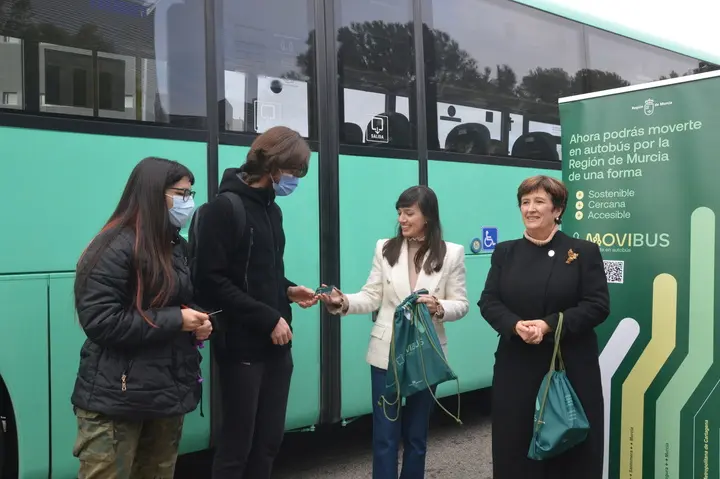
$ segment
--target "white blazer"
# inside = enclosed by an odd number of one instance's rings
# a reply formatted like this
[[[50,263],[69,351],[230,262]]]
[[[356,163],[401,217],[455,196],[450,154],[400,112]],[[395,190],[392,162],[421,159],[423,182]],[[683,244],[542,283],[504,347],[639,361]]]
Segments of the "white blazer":
[[[412,293],[408,268],[408,245],[404,241],[397,264],[392,268],[383,256],[382,250],[387,238],[377,242],[371,271],[367,281],[360,292],[346,295],[349,307],[345,314],[365,314],[378,311],[377,319],[373,326],[366,359],[369,364],[387,370],[395,309],[408,296]],[[435,329],[444,352],[447,357],[447,339],[443,323],[460,319],[466,315],[469,309],[466,288],[464,249],[461,245],[446,242],[446,253],[441,270],[428,275],[421,269],[416,281],[415,291],[425,289],[439,300],[444,310],[444,317],[439,321],[434,319]]]

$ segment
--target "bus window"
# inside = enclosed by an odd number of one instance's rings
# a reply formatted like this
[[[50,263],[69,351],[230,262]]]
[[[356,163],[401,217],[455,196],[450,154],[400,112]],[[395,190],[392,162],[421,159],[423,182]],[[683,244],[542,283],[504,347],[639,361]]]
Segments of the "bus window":
[[[501,124],[502,116],[501,112],[497,111],[438,102],[438,121],[437,134],[440,145],[446,145],[444,149],[451,151],[456,151],[447,147],[448,135],[453,131],[459,131],[457,127],[467,124],[482,124],[489,137],[486,142],[486,146],[479,150],[473,150],[477,154],[488,154],[488,149],[490,145],[490,139],[500,139],[502,127]]]
[[[344,126],[341,130],[341,143],[402,149],[415,149],[417,142],[414,100],[414,87],[412,79],[415,67],[411,0],[335,0],[338,46],[338,76],[342,88],[339,105],[339,119]],[[363,131],[361,141],[356,135],[357,129],[349,125],[355,125]]]
[[[160,3],[117,0],[112,2],[92,0],[75,2],[15,2],[10,11],[14,13],[14,20],[0,23],[0,91],[7,93],[0,101],[0,108],[22,108],[29,111],[175,124],[193,128],[204,128],[206,111],[205,101],[204,34],[203,6],[186,0],[168,0]]]
[[[260,2],[249,0],[223,0],[216,3],[221,24],[217,34],[219,53],[223,60],[221,80],[224,84],[221,103],[221,114],[224,118],[224,129],[230,131],[261,133],[274,126],[281,125],[294,129],[307,138],[316,138],[311,105],[315,104],[312,92],[314,87],[314,10],[312,0],[304,0],[289,2],[281,0],[267,0]]]
[[[546,123],[540,122],[530,121],[528,125],[529,131],[536,132],[541,132],[546,133],[552,136],[552,141],[556,142],[555,143],[555,149],[558,154],[558,159],[561,160],[562,158],[561,145],[561,126],[557,124]]]
[[[367,127],[378,114],[385,116],[387,98],[385,94],[348,88],[343,88],[344,94],[343,102],[345,106],[344,117],[344,123],[347,125],[354,125],[361,129],[361,137],[359,143],[353,134],[354,128],[347,127],[350,134],[345,136],[341,130],[341,138],[343,143],[348,144],[384,144],[389,147],[391,142],[390,139],[385,143],[374,141],[372,137],[368,139],[366,133]],[[409,117],[409,100],[407,97],[399,96],[395,98],[395,113],[399,113],[407,120]]]
[[[643,43],[632,40],[588,26],[586,30],[588,49],[589,54],[588,61],[587,83],[590,91],[600,91],[634,84],[638,84],[710,70],[718,68],[702,69],[699,60]]]
[[[523,115],[510,113],[509,117],[508,134],[508,149],[503,144],[503,152],[507,154],[511,151],[512,147],[519,137],[522,136],[524,129],[524,119]]]
[[[22,60],[22,41],[20,38],[5,36],[0,31],[0,92],[2,96],[0,99],[0,108],[9,109],[23,109],[23,95]]]
[[[426,50],[428,141],[430,150],[501,156],[518,156],[529,150],[523,147],[514,148],[517,141],[533,131],[546,131],[546,125],[559,125],[557,98],[584,91],[574,76],[583,68],[582,31],[579,24],[505,0],[433,0],[427,23],[431,26],[432,48]],[[480,135],[480,125],[486,130],[490,137],[482,146],[478,135],[472,149],[447,140],[450,132],[465,128]],[[543,159],[556,160],[557,150],[553,147]],[[544,148],[532,150],[535,159]]]

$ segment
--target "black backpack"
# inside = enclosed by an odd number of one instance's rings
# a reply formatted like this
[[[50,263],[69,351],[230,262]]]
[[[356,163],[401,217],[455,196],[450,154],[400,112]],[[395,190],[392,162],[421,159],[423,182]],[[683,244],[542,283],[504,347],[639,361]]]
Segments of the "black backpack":
[[[199,235],[199,226],[202,212],[208,203],[206,203],[197,208],[192,218],[189,230],[189,241],[188,262],[191,272],[191,277],[194,285],[196,279],[197,245],[200,240]],[[235,244],[239,244],[241,238],[244,232],[246,220],[246,213],[242,199],[238,194],[226,190],[215,197],[225,196],[231,203],[233,212],[233,216],[236,220],[236,240]]]

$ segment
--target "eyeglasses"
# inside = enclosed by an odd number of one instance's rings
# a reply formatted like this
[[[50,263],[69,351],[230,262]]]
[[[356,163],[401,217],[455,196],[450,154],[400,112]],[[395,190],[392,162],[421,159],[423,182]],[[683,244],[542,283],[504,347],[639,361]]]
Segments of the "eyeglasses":
[[[168,189],[173,190],[182,194],[183,200],[186,201],[191,197],[195,198],[194,197],[195,195],[195,191],[189,189],[177,188],[173,187]]]

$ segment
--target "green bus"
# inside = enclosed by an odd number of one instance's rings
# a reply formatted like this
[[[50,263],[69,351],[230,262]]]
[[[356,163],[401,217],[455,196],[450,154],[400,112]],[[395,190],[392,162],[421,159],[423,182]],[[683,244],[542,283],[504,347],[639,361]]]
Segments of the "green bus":
[[[77,461],[72,455],[76,429],[70,399],[84,335],[73,310],[73,273],[80,253],[110,214],[132,167],[145,156],[167,157],[185,163],[195,173],[198,205],[215,194],[223,169],[241,164],[256,133],[281,123],[305,135],[314,152],[310,172],[291,197],[281,199],[288,241],[286,260],[289,279],[312,287],[324,282],[354,292],[367,280],[375,240],[395,234],[394,201],[404,188],[418,183],[430,185],[439,195],[446,240],[466,245],[467,291],[473,305],[481,293],[494,243],[519,236],[523,230],[514,195],[520,180],[539,173],[561,176],[557,98],[717,68],[706,60],[643,42],[510,0],[67,0],[0,0],[0,175],[8,204],[1,216],[0,303],[8,346],[0,350],[0,477],[30,479],[76,477]],[[288,431],[346,422],[370,412],[369,368],[364,359],[372,322],[370,317],[333,318],[319,307],[295,312],[295,368],[286,427]],[[474,305],[466,318],[448,326],[450,362],[458,374],[462,392],[489,387],[497,338]],[[210,346],[205,348],[204,417],[197,410],[187,417],[181,449],[185,453],[209,448],[221,414],[213,386]],[[441,396],[455,394],[454,384],[441,386]]]

